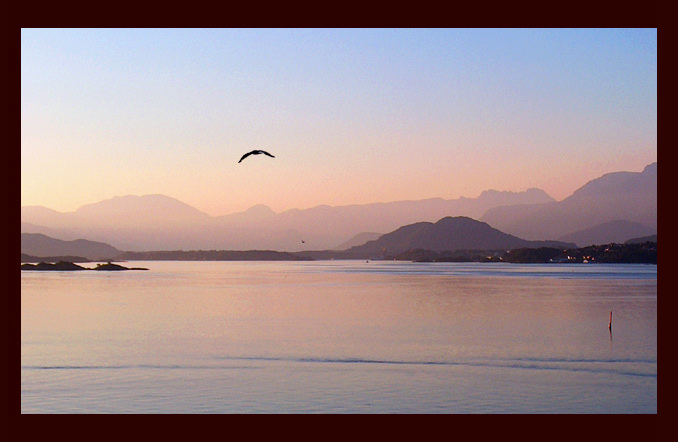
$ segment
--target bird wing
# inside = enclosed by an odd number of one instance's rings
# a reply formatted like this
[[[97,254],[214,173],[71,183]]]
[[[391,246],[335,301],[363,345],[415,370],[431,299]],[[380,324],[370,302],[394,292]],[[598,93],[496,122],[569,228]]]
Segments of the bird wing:
[[[249,153],[244,154],[238,162],[239,163],[247,157],[253,153],[251,152],[247,152]]]
[[[274,156],[267,152],[262,150],[261,153],[262,153],[270,157],[275,158]]]

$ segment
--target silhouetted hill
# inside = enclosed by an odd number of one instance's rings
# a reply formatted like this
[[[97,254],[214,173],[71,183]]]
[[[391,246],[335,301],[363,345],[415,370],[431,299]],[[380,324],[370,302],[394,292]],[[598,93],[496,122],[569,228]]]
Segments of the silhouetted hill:
[[[476,250],[506,250],[522,247],[536,247],[550,245],[562,247],[572,247],[576,245],[553,241],[528,241],[502,232],[485,223],[466,217],[445,217],[435,223],[421,222],[404,226],[390,233],[383,235],[376,240],[368,242],[364,245],[350,248],[347,252],[352,254],[367,255],[374,257],[400,254],[411,250],[420,249],[434,251]]]
[[[121,254],[121,251],[105,243],[98,242],[81,239],[70,241],[64,241],[52,238],[42,234],[21,233],[21,253],[38,257],[60,257],[64,256],[83,257],[90,260],[111,260]]]
[[[624,243],[629,239],[653,234],[656,231],[642,224],[626,220],[616,220],[597,225],[593,227],[568,234],[558,238],[558,240],[575,243],[580,247],[595,245],[615,243]]]
[[[656,230],[657,226],[657,162],[649,165],[641,172],[616,172],[607,174],[586,184],[562,201],[531,205],[519,205],[493,208],[487,211],[480,219],[507,233],[528,239],[559,238],[565,235],[594,227],[600,224],[617,220],[626,220],[644,225]]]

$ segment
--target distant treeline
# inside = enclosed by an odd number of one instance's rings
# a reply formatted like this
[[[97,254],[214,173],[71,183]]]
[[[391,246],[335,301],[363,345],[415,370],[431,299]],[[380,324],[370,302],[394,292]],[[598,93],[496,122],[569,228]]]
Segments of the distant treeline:
[[[92,261],[88,259],[80,256],[65,255],[53,256],[40,257],[21,253],[21,263],[26,263],[52,262],[52,263],[61,261],[74,263],[79,262],[83,263]]]
[[[652,242],[639,243],[597,245],[580,248],[567,249],[550,247],[530,248],[519,248],[508,251],[504,250],[499,251],[463,250],[439,252],[419,249],[385,257],[386,259],[421,262],[499,262],[522,263],[582,263],[586,262],[607,263],[640,263],[657,264],[657,242]]]
[[[639,243],[597,245],[574,249],[539,248],[535,249],[513,249],[502,256],[503,260],[507,262],[520,263],[539,263],[552,262],[575,263],[589,262],[604,263],[640,263],[657,264],[657,242],[652,242]]]
[[[567,249],[550,247],[530,248],[520,248],[509,250],[474,250],[434,251],[418,249],[397,254],[380,256],[379,259],[422,262],[499,262],[522,263],[577,263],[588,262],[611,263],[657,263],[657,242],[646,242],[644,243],[610,244]],[[208,251],[199,250],[195,251],[169,251],[125,252],[117,260],[144,261],[299,261],[341,259],[373,259],[377,257],[343,251],[327,251],[285,252],[262,250],[239,251],[217,250]]]

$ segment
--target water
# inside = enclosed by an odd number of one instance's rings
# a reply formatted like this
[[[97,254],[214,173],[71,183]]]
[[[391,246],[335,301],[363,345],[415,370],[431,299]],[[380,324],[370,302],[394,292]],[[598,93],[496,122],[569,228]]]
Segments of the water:
[[[492,263],[420,263],[376,261],[325,261],[317,262],[133,262],[125,265],[150,268],[143,272],[21,272],[21,413],[657,413],[657,266],[597,264],[527,265]],[[607,329],[610,309],[614,311],[612,332]]]

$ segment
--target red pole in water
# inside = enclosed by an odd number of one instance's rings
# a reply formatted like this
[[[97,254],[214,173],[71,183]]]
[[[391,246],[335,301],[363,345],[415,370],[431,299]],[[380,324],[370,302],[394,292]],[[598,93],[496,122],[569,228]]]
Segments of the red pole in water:
[[[612,313],[612,310],[610,313],[609,324],[608,328],[611,330]]]

